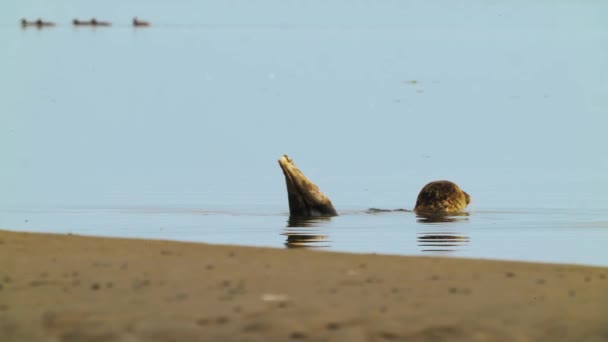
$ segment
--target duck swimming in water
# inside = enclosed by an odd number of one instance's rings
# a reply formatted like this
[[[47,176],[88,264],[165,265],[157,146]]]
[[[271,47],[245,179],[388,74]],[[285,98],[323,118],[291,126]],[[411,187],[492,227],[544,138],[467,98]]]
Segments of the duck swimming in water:
[[[330,199],[296,167],[292,160],[285,154],[278,162],[284,174],[287,187],[289,205],[291,217],[324,217],[337,216],[338,214]],[[418,215],[447,215],[460,213],[464,211],[470,202],[470,196],[459,188],[455,183],[448,181],[442,180],[429,183],[423,187],[418,196],[414,210]]]
[[[40,28],[47,27],[55,26],[55,23],[47,21],[44,21],[40,18],[35,21],[31,22],[29,22],[24,18],[22,18],[20,22],[22,27],[25,28],[29,26],[34,26],[40,29]]]
[[[74,26],[86,26],[91,25],[90,21],[81,21],[77,19],[73,19],[72,23],[73,23]]]
[[[96,18],[92,18],[91,21],[90,20],[92,26],[111,26],[111,23],[106,21],[97,21]]]
[[[72,22],[74,26],[111,26],[110,22],[96,20],[96,18],[92,18],[92,19],[88,21],[84,21],[76,19],[72,19],[74,20]]]
[[[132,22],[134,27],[146,27],[150,26],[150,23],[146,21],[142,21],[140,20],[136,17],[134,17]]]

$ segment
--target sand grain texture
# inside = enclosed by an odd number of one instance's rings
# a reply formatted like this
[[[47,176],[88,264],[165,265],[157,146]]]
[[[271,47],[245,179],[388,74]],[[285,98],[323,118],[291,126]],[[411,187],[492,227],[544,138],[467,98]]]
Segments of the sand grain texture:
[[[346,254],[301,250],[287,250],[142,240],[113,239],[0,231],[0,341],[4,341],[339,341],[608,341],[608,268],[441,258]]]

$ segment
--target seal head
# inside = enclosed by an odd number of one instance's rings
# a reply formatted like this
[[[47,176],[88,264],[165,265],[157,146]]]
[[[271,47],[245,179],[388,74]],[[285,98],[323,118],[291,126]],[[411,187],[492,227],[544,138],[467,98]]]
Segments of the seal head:
[[[445,180],[431,182],[425,185],[419,193],[414,210],[416,213],[429,214],[427,213],[443,214],[458,213],[464,211],[464,210],[470,202],[470,197],[466,192],[462,190],[453,182]]]

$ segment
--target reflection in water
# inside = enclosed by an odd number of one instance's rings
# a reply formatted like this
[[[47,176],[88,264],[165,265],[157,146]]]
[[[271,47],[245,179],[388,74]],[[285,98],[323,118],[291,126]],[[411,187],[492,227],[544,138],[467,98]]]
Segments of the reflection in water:
[[[403,209],[387,209],[373,208],[369,208],[366,212],[366,213],[371,214],[385,213],[394,212],[411,212],[411,210]]]
[[[454,232],[447,232],[444,231],[440,232],[431,232],[419,233],[417,240],[422,252],[453,252],[467,245],[470,240],[468,236],[458,235]]]
[[[422,223],[442,223],[463,221],[467,221],[469,214],[465,212],[461,213],[453,213],[448,215],[439,213],[417,213],[417,222]]]
[[[303,217],[299,217],[289,216],[288,223],[287,227],[319,227],[324,225],[331,220],[331,217],[309,217],[311,218]]]
[[[417,222],[425,224],[422,231],[418,232],[417,242],[422,252],[454,252],[468,245],[470,238],[455,231],[451,231],[452,223],[468,221],[468,213],[460,213],[451,215],[431,214],[426,215],[422,214],[417,214]],[[431,230],[428,228],[438,228]]]
[[[329,217],[302,218],[298,217],[290,217],[287,226],[282,234],[287,236],[285,244],[288,248],[315,247],[330,247],[328,237],[328,235],[320,234],[323,232],[318,228],[327,224],[331,218]]]

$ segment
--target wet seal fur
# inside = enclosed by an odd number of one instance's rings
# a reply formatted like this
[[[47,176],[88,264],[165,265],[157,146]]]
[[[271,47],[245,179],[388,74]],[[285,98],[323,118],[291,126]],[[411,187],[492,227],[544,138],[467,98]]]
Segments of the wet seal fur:
[[[290,212],[291,217],[329,217],[338,215],[330,199],[311,181],[299,170],[288,156],[284,155],[278,162],[284,174],[287,188]]]
[[[292,160],[286,154],[277,161],[278,162],[284,174],[287,187],[290,212],[290,216],[302,218],[311,217],[329,217],[338,215],[330,199],[296,167]],[[437,215],[441,216],[462,213],[470,202],[470,196],[453,182],[445,180],[440,180],[428,183],[423,187],[418,196],[414,210],[418,215],[435,217]]]
[[[419,214],[427,214],[431,213],[436,214],[449,214],[462,212],[470,202],[470,197],[466,192],[462,190],[453,182],[445,180],[438,181],[434,181],[427,184],[423,187],[418,195],[414,211]]]

